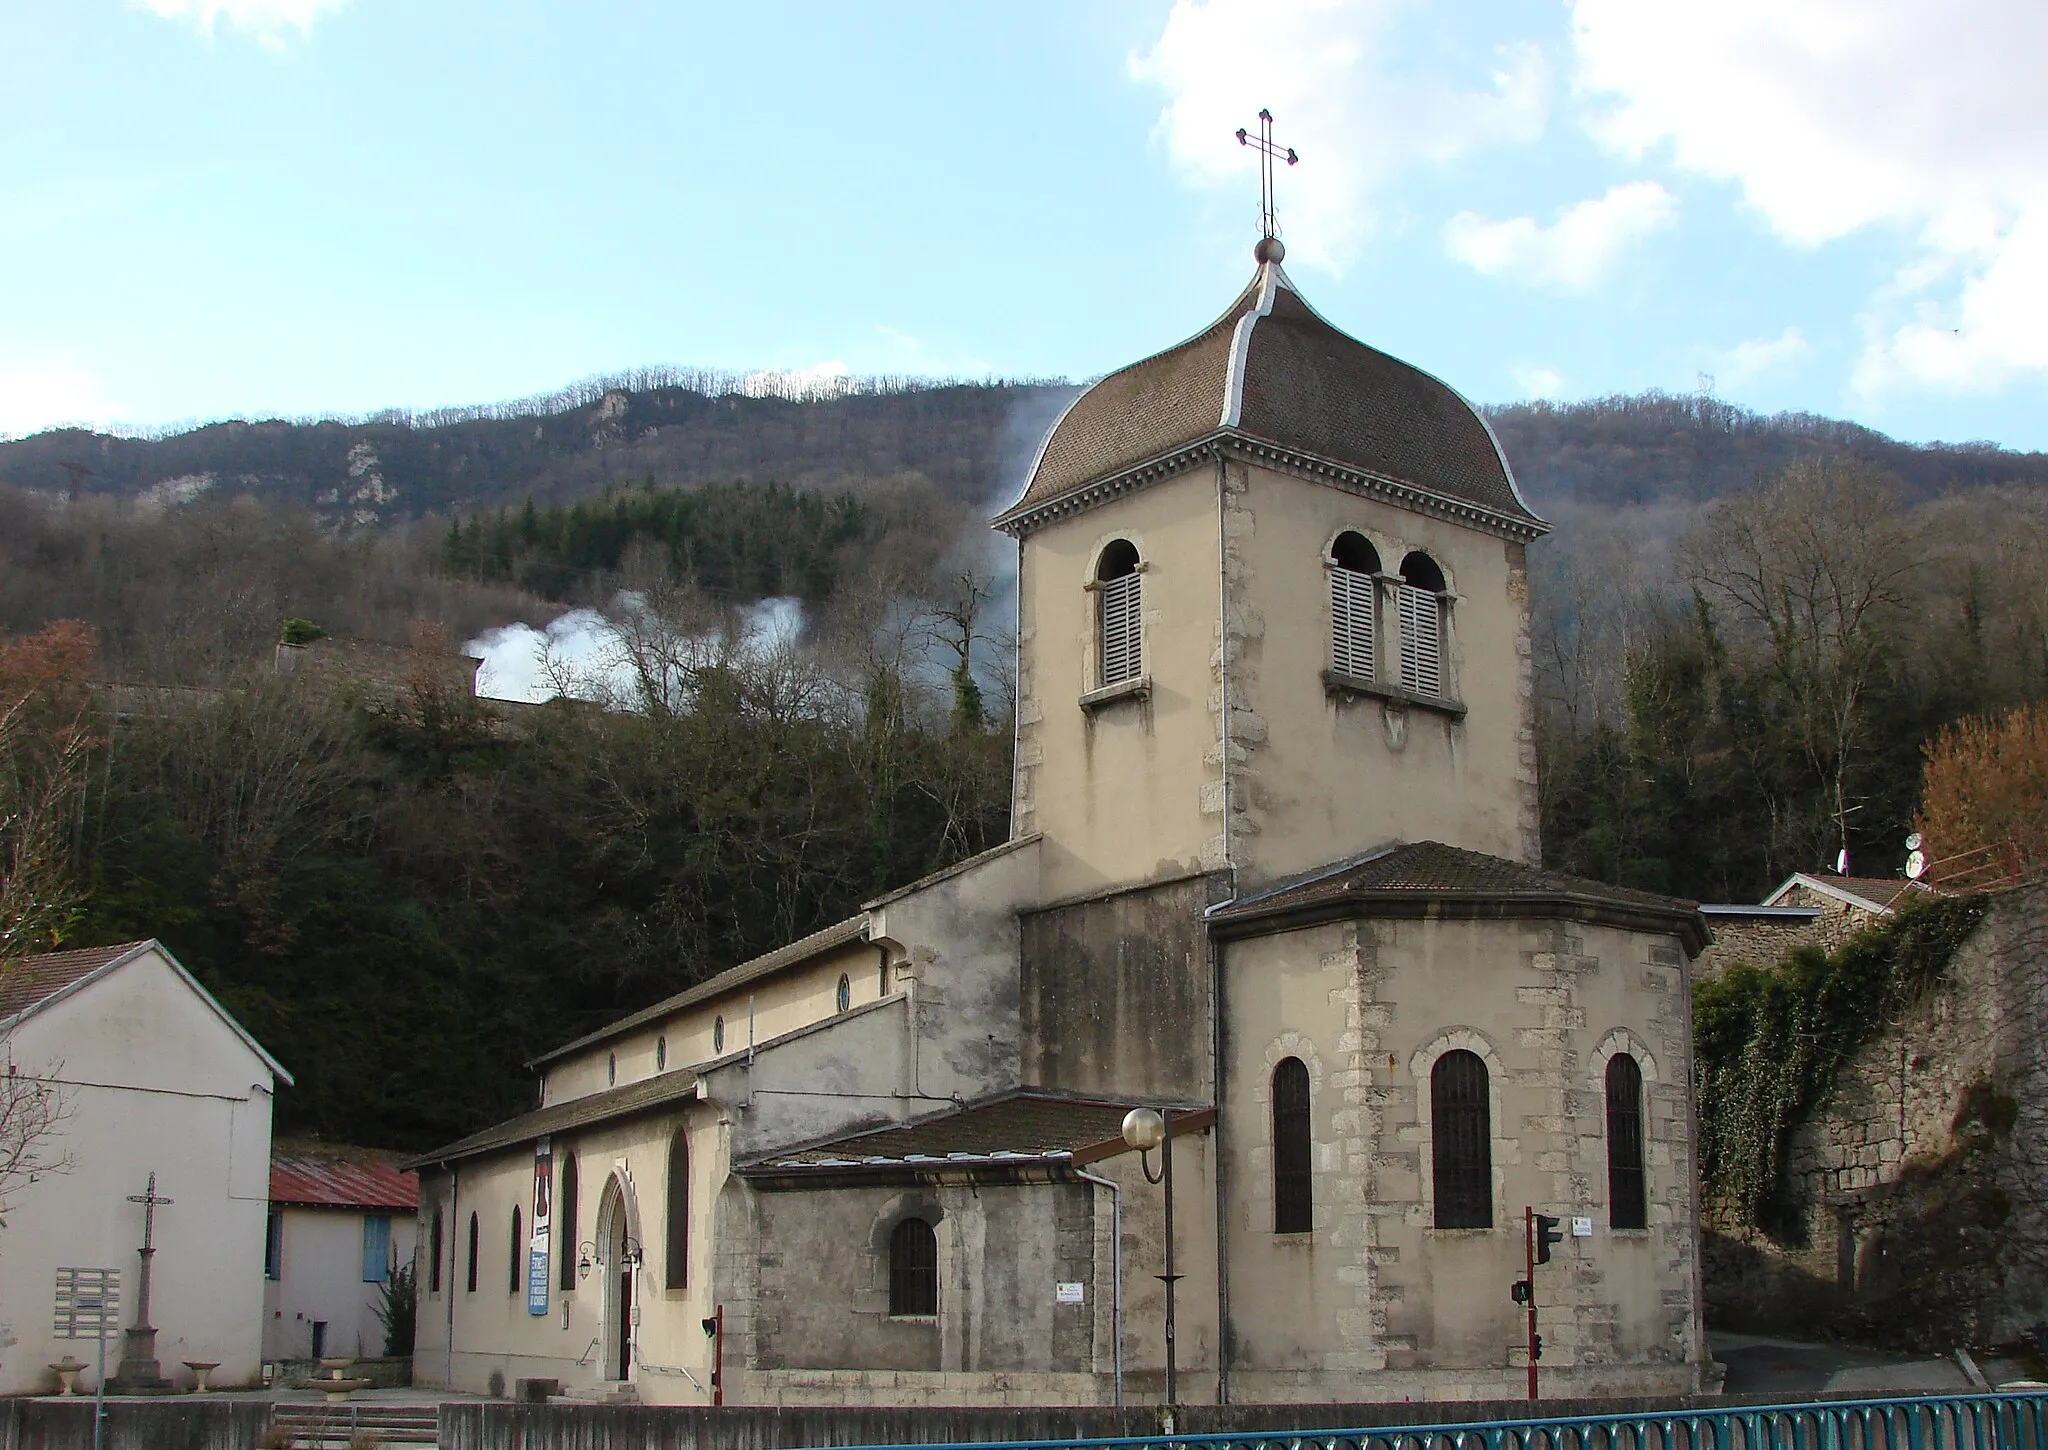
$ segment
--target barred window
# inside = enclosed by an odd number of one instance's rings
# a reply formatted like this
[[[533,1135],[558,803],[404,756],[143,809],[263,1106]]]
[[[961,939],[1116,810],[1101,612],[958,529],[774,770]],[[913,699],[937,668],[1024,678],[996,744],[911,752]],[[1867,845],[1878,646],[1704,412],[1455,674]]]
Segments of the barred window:
[[[1142,675],[1141,596],[1138,552],[1130,542],[1116,539],[1103,550],[1097,566],[1100,662],[1100,684],[1106,686],[1137,679]]]
[[[689,1181],[690,1159],[686,1127],[678,1125],[670,1141],[667,1168],[665,1287],[671,1291],[687,1288],[689,1235],[690,1189]]]
[[[1441,568],[1426,554],[1417,551],[1405,556],[1400,572],[1403,581],[1397,588],[1401,645],[1401,686],[1415,695],[1438,698],[1443,694],[1442,645],[1443,601],[1447,586]]]
[[[1647,1227],[1647,1198],[1644,1160],[1643,1081],[1639,1065],[1630,1054],[1618,1053],[1609,1060],[1606,1071],[1606,1100],[1610,1227],[1614,1229],[1642,1229]]]
[[[555,1204],[556,1214],[550,1225],[551,1252],[555,1253],[557,1268],[557,1287],[563,1291],[573,1291],[576,1285],[575,1248],[578,1243],[578,1168],[576,1156],[566,1152],[562,1158]]]
[[[1432,1068],[1431,1085],[1435,1226],[1439,1228],[1487,1228],[1492,1227],[1489,1088],[1487,1068],[1479,1056],[1465,1049],[1443,1053]]]
[[[508,1293],[515,1296],[520,1293],[523,1278],[524,1240],[521,1207],[515,1204],[511,1212],[508,1261]]]
[[[923,1219],[912,1217],[900,1222],[892,1232],[890,1240],[890,1311],[891,1316],[932,1316],[937,1314],[937,1254],[935,1233],[931,1225]]]
[[[1311,1231],[1313,1199],[1311,1163],[1310,1080],[1306,1066],[1298,1058],[1288,1057],[1276,1065],[1272,1077],[1272,1136],[1275,1233],[1305,1233]]]
[[[1375,592],[1380,563],[1374,547],[1358,532],[1344,532],[1332,544],[1329,565],[1331,600],[1331,665],[1334,672],[1370,681],[1376,676],[1375,622]]]

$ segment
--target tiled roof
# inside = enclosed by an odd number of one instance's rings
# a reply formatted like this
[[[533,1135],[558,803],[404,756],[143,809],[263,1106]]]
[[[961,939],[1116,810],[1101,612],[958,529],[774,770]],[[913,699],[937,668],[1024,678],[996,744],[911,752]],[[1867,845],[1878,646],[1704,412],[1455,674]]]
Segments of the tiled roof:
[[[1696,905],[1689,901],[1610,885],[1432,841],[1391,845],[1316,873],[1255,892],[1210,911],[1211,921],[1224,925],[1313,911],[1317,908],[1439,909],[1463,905],[1495,916],[1556,915],[1644,919],[1685,938],[1695,953],[1705,944],[1706,933]]]
[[[797,1151],[768,1154],[749,1169],[884,1167],[903,1165],[1014,1161],[1068,1156],[1082,1164],[1125,1151],[1120,1124],[1135,1103],[1069,1099],[1029,1093],[1022,1093],[967,1107],[958,1108],[899,1127],[865,1131]],[[1192,1106],[1176,1123],[1176,1137],[1211,1121],[1210,1109]]]
[[[656,1109],[695,1097],[698,1078],[688,1070],[676,1069],[640,1081],[550,1105],[505,1121],[399,1165],[409,1170],[499,1151],[543,1136]]]
[[[1902,877],[1888,878],[1867,878],[1840,876],[1817,876],[1810,879],[1868,902],[1877,910],[1886,911],[1894,909],[1906,896],[1930,892],[1931,888],[1920,882]]]
[[[1537,530],[1543,527],[1519,497],[1497,443],[1482,418],[1460,395],[1436,378],[1340,332],[1311,309],[1276,264],[1267,264],[1217,322],[1184,343],[1106,376],[1082,394],[1055,425],[1020,499],[1002,516],[1005,523],[1101,479],[1207,438],[1228,434],[1405,484],[1428,495],[1477,506],[1491,514]]]
[[[111,963],[148,947],[151,943],[142,941],[109,946],[44,953],[27,957],[0,976],[0,1021],[25,1012]]]
[[[386,1151],[333,1145],[279,1142],[273,1146],[268,1197],[273,1205],[405,1210],[416,1210],[418,1201],[418,1176],[398,1166],[405,1155]]]
[[[740,964],[701,983],[532,1059],[528,1066],[538,1066],[623,1035],[674,1012],[721,995],[743,985],[862,939],[868,926],[867,915],[862,913],[799,939],[773,951]]]

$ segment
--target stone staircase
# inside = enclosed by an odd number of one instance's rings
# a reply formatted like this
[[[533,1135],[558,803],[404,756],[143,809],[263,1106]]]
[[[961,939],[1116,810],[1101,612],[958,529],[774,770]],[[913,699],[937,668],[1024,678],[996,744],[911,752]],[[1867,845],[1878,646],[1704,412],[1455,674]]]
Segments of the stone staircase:
[[[375,1446],[438,1446],[438,1411],[432,1404],[381,1404],[367,1402],[343,1404],[280,1403],[274,1408],[272,1424],[288,1433],[296,1450],[349,1450],[357,1436],[370,1436]]]

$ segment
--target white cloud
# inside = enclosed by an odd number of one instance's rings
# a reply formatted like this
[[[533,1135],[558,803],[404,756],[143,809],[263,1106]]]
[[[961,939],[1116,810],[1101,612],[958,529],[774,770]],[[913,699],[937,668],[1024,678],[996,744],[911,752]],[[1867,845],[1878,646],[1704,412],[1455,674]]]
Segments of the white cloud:
[[[102,426],[117,412],[97,378],[77,364],[66,359],[32,364],[10,365],[0,362],[0,437],[20,436],[62,425]]]
[[[1252,125],[1262,105],[1276,114],[1276,139],[1302,153],[1300,167],[1282,168],[1278,188],[1282,231],[1294,256],[1335,266],[1373,230],[1375,190],[1416,162],[1443,162],[1485,146],[1538,139],[1545,125],[1549,79],[1541,53],[1531,44],[1502,47],[1487,74],[1432,73],[1402,49],[1397,23],[1415,6],[1407,0],[1176,0],[1150,53],[1130,59],[1130,73],[1168,94],[1156,129],[1174,167],[1200,186],[1236,188],[1245,199],[1247,241],[1256,238],[1256,155],[1235,140],[1236,128]]]
[[[1873,301],[1857,383],[1866,389],[1918,382],[1964,389],[1994,387],[2017,372],[2048,368],[2048,107],[2039,104],[2039,63],[2048,50],[2048,7],[2031,0],[1759,0],[1572,0],[1578,89],[1594,108],[1593,130],[1607,145],[1633,156],[1664,147],[1679,166],[1733,183],[1779,235],[1798,245],[1815,246],[1876,224],[1899,227],[1920,252]]]
[[[1758,337],[1744,340],[1722,354],[1717,365],[1724,380],[1741,383],[1799,360],[1812,350],[1800,327],[1788,326],[1775,337]]]
[[[138,0],[141,5],[163,18],[185,22],[211,38],[220,22],[249,33],[263,43],[274,48],[282,44],[293,29],[303,38],[322,15],[340,8],[348,0]]]
[[[1517,387],[1530,397],[1552,399],[1562,396],[1567,388],[1566,380],[1561,373],[1551,367],[1521,363],[1511,365],[1510,373]]]
[[[1446,226],[1445,239],[1451,255],[1487,275],[1510,277],[1573,291],[1590,291],[1627,245],[1669,225],[1676,217],[1676,204],[1663,186],[1649,180],[1615,186],[1601,197],[1584,201],[1562,212],[1553,224],[1545,226],[1526,216],[1496,222],[1469,211],[1454,216]]]

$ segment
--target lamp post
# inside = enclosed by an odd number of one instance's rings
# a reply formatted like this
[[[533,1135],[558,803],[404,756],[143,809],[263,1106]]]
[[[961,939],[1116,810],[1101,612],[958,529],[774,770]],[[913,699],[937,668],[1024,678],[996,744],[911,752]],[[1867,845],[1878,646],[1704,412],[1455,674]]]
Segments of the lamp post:
[[[1164,1271],[1156,1276],[1164,1285],[1164,1329],[1165,1403],[1171,1407],[1177,1400],[1175,1317],[1177,1273],[1174,1258],[1173,1161],[1171,1143],[1171,1109],[1135,1108],[1123,1120],[1122,1137],[1128,1145],[1141,1151],[1141,1166],[1148,1182],[1163,1184],[1164,1239]],[[1153,1175],[1147,1155],[1155,1147],[1162,1151],[1161,1173]]]

